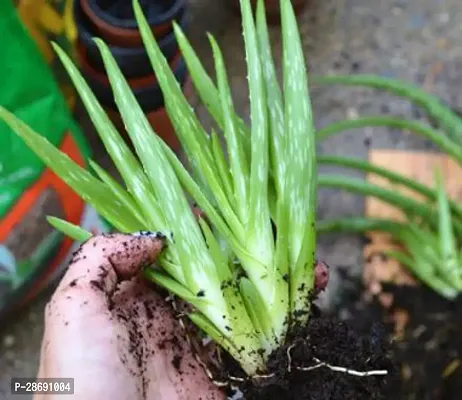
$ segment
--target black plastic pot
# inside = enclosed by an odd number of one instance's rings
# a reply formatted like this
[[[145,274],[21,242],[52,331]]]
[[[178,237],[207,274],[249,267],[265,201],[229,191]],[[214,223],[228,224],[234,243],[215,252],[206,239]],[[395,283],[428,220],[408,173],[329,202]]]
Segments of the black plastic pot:
[[[82,4],[82,8],[88,18],[96,29],[99,35],[110,43],[125,46],[133,46],[141,43],[141,40],[136,21],[133,13],[132,2],[128,0],[76,0]],[[144,12],[148,22],[156,36],[161,37],[167,32],[171,30],[171,24],[173,20],[178,20],[185,6],[186,0],[141,0],[140,4]]]
[[[164,106],[163,94],[154,74],[151,69],[151,74],[143,78],[132,79],[128,81],[137,100],[144,111],[151,111]],[[103,106],[116,109],[112,91],[107,78],[104,73],[99,72],[93,69],[85,60],[84,55],[80,54],[81,64],[81,70],[84,77],[96,96],[101,102]],[[182,84],[185,80],[187,76],[187,70],[185,62],[179,52],[170,65],[178,81]]]
[[[148,75],[153,71],[148,57],[144,47],[140,46],[130,48],[111,45],[108,45],[111,52],[116,60],[119,67],[123,73],[127,78],[138,77]],[[79,1],[75,1],[74,12],[74,16],[78,31],[78,39],[81,46],[84,50],[88,63],[97,70],[104,71],[104,65],[99,51],[93,39],[98,34],[92,27],[90,22],[86,17],[81,8]],[[178,44],[172,30],[158,41],[159,46],[165,57],[169,60],[173,58],[178,51]],[[187,22],[187,11],[183,10],[179,20],[179,25],[184,29]]]

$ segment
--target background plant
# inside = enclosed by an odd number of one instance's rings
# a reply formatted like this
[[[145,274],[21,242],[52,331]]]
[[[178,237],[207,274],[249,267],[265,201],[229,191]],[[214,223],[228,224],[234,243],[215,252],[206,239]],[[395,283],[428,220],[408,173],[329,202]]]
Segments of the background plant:
[[[377,166],[369,162],[350,158],[325,155],[317,157],[320,164],[335,165],[377,175],[392,183],[420,195],[421,201],[394,191],[359,179],[336,174],[319,176],[319,186],[333,187],[368,196],[375,197],[403,211],[409,222],[405,224],[383,219],[359,218],[349,218],[324,221],[318,225],[318,232],[341,231],[384,231],[389,233],[407,249],[407,253],[389,253],[410,269],[414,275],[445,297],[453,298],[461,291],[460,278],[462,271],[462,260],[460,254],[462,247],[462,204],[449,199],[442,187],[441,177],[437,179],[437,185],[433,187],[427,186],[382,167]],[[420,122],[389,116],[369,116],[335,122],[317,131],[317,139],[321,140],[346,130],[379,126],[407,130],[428,139],[462,166],[462,120],[458,114],[442,103],[440,99],[415,86],[398,80],[370,75],[356,75],[352,76],[330,76],[317,78],[316,83],[323,84],[356,85],[370,88],[384,90],[409,100],[422,108],[437,128]]]
[[[161,231],[167,236],[168,246],[158,263],[160,268],[148,268],[145,276],[192,305],[191,320],[231,354],[249,375],[265,372],[268,355],[282,343],[293,323],[306,323],[310,312],[309,298],[314,282],[316,183],[315,140],[304,57],[296,21],[290,0],[281,0],[283,53],[283,88],[279,88],[271,55],[263,0],[258,2],[255,23],[249,0],[241,0],[241,7],[248,71],[251,126],[247,127],[235,113],[222,54],[214,38],[210,37],[215,63],[216,83],[208,76],[181,29],[175,25],[175,32],[196,89],[225,138],[228,162],[219,144],[218,133],[205,131],[183,94],[157,44],[137,2],[134,7],[143,41],[164,96],[165,105],[189,163],[191,176],[176,156],[152,130],[107,46],[96,38],[118,107],[136,152],[132,153],[69,58],[59,47],[55,47],[124,183],[121,185],[95,162],[91,162],[93,174],[79,167],[52,145],[6,110],[0,108],[0,116],[35,151],[39,157],[119,231],[130,232],[142,230]],[[91,234],[67,222],[54,218],[49,221],[57,228],[78,240],[86,240]],[[188,201],[190,196],[204,212],[211,224],[194,217]],[[273,222],[278,230],[273,232]]]

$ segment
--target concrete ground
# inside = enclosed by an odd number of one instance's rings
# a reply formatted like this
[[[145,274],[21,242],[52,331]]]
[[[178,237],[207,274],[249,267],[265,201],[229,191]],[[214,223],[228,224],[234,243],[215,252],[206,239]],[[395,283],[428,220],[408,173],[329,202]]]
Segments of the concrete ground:
[[[311,72],[317,74],[342,73],[370,73],[401,78],[422,85],[456,107],[462,106],[462,93],[458,84],[462,75],[462,6],[459,0],[311,0],[310,6],[300,18],[307,58]],[[230,10],[226,0],[191,0],[192,15],[190,34],[207,65],[211,65],[210,52],[204,33],[209,30],[218,38],[226,57],[236,106],[243,116],[248,116],[248,101],[246,89],[246,75],[241,41],[239,20]],[[41,336],[43,332],[43,309],[49,294],[45,294],[26,310],[0,329],[0,399],[10,399],[10,377],[36,375]],[[419,111],[404,101],[371,91],[333,87],[313,87],[312,94],[317,126],[323,126],[332,121],[355,115],[386,113],[417,118],[421,118]],[[321,143],[320,152],[366,158],[368,149],[363,142],[368,137],[373,147],[404,149],[430,149],[429,144],[409,134],[381,129],[351,131]],[[334,266],[349,266],[353,273],[359,273],[361,264],[361,240],[353,237],[324,237],[320,239],[319,256]],[[319,209],[319,218],[362,214],[363,202],[355,196],[330,190],[321,190]],[[339,282],[335,273],[330,285],[330,291],[324,300],[325,306],[335,306],[335,295]],[[280,49],[278,28],[273,28],[272,33],[276,55]],[[208,120],[203,108],[198,105],[197,110],[207,125]]]

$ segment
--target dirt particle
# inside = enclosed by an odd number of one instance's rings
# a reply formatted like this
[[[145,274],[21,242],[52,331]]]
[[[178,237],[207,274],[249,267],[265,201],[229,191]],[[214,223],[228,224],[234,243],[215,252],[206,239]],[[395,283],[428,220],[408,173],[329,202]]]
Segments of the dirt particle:
[[[149,301],[145,300],[143,303],[145,310],[147,318],[150,320],[154,318],[154,315],[152,309],[151,309]]]
[[[178,354],[177,354],[173,357],[172,362],[172,364],[177,371],[179,371],[181,367],[182,356]]]
[[[102,283],[99,281],[95,280],[92,280],[91,279],[90,284],[93,288],[97,290],[102,291],[104,290],[103,287]]]

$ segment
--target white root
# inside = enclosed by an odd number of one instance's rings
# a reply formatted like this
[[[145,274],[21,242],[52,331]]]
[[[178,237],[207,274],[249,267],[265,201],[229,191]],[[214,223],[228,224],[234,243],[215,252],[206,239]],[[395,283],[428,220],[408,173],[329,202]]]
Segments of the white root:
[[[296,367],[297,370],[304,371],[310,371],[318,368],[325,367],[333,371],[347,374],[359,377],[378,376],[388,375],[388,370],[377,370],[363,371],[359,371],[352,369],[339,366],[335,366],[322,361],[314,357],[313,359],[317,364],[307,367]]]

